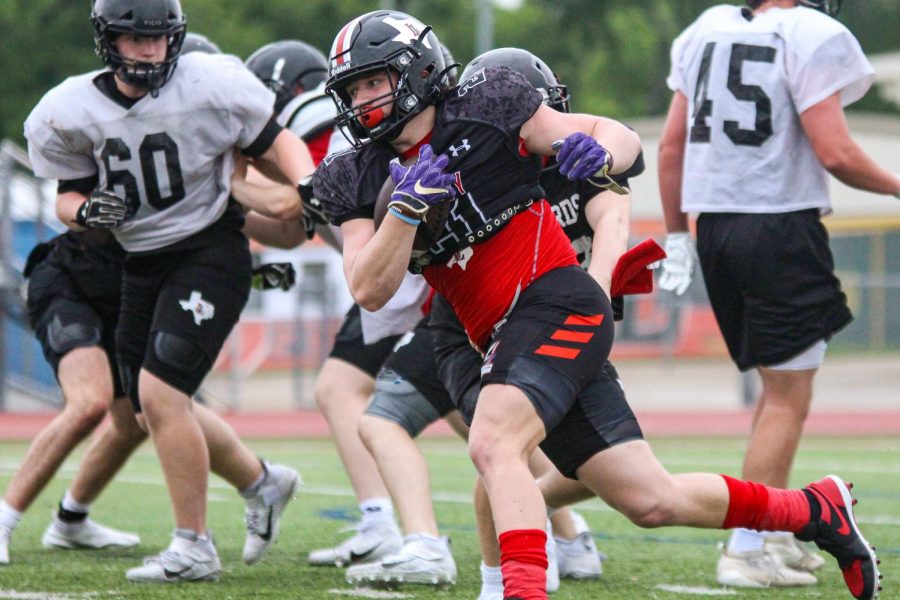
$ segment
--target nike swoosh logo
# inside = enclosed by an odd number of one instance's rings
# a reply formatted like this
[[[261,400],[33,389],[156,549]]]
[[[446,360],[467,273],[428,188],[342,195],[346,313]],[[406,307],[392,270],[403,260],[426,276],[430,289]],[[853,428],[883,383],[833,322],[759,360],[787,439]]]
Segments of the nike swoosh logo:
[[[834,528],[832,516],[832,512],[836,514],[840,523],[840,527],[835,529],[836,533],[843,536],[850,534],[850,528],[841,510],[837,506],[833,512],[831,509],[831,504],[825,496],[825,495],[817,490],[813,490],[815,495],[818,497],[822,513],[820,518]]]
[[[358,562],[362,561],[372,554],[378,547],[381,544],[379,544],[368,550],[362,553],[357,553],[351,550],[350,554],[350,558],[351,562]]]
[[[420,181],[417,180],[414,185],[414,191],[418,194],[427,194],[429,195],[434,194],[445,193],[448,191],[443,188],[434,188],[424,187],[420,185]]]
[[[265,534],[260,534],[259,537],[266,541],[270,541],[272,534],[272,525],[273,511],[270,507],[268,511],[267,524],[267,529]]]
[[[167,578],[175,578],[183,574],[188,571],[191,567],[186,567],[177,572],[166,569],[163,570],[164,574]]]

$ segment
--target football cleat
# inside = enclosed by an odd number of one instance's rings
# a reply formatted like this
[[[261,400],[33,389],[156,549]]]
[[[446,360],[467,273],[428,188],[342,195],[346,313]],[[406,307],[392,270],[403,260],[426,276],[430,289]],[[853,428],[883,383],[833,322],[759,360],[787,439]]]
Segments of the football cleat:
[[[804,543],[799,541],[792,535],[765,535],[764,551],[773,556],[786,566],[793,569],[812,573],[822,567],[826,561],[821,555],[808,549]]]
[[[819,516],[796,534],[797,538],[804,541],[812,541],[822,550],[834,556],[837,560],[850,593],[858,600],[875,600],[881,590],[880,582],[881,576],[878,570],[879,563],[874,550],[861,534],[854,517],[852,508],[855,503],[850,493],[853,484],[845,484],[838,476],[830,475],[803,488],[813,509],[816,504],[820,507]]]
[[[559,590],[560,584],[560,573],[557,555],[557,545],[553,535],[552,525],[549,519],[547,521],[547,541],[545,546],[545,550],[547,558],[546,583],[546,592],[555,592]]]
[[[126,548],[135,546],[140,543],[140,538],[135,534],[121,531],[100,525],[87,518],[78,522],[64,522],[54,515],[53,519],[44,532],[41,540],[43,548],[50,549],[54,548],[67,549],[97,549],[109,547],[119,547]]]
[[[322,566],[345,566],[357,563],[377,561],[389,555],[399,552],[403,546],[403,539],[396,524],[393,520],[387,520],[383,522],[365,525],[361,523],[349,531],[356,531],[354,535],[336,547],[316,550],[309,553],[308,560],[311,565]]]
[[[347,581],[352,584],[385,583],[392,584],[406,583],[438,586],[455,584],[457,576],[457,569],[451,552],[448,538],[442,536],[435,544],[422,540],[416,540],[408,543],[397,553],[386,556],[379,561],[354,565],[348,568],[346,575]]]
[[[245,519],[247,531],[242,556],[244,562],[249,565],[256,563],[276,539],[280,530],[281,517],[286,506],[296,495],[298,489],[302,482],[298,473],[293,469],[280,465],[266,463],[266,478],[256,495],[246,500]]]
[[[581,532],[572,540],[565,540],[561,538],[555,537],[557,557],[557,561],[560,577],[576,579],[594,579],[600,577],[602,572],[601,558],[590,532]]]
[[[773,556],[762,551],[742,552],[731,554],[723,547],[721,556],[717,566],[717,582],[722,585],[734,587],[748,588],[793,587],[816,585],[817,579],[809,573],[795,570],[785,566]]]
[[[218,581],[221,574],[221,565],[212,539],[193,541],[179,537],[174,537],[169,547],[158,555],[147,558],[142,566],[127,570],[126,576],[129,581],[147,583],[176,583],[200,581]]]
[[[10,563],[8,546],[12,535],[12,530],[9,528],[4,526],[0,526],[0,565],[5,565]]]

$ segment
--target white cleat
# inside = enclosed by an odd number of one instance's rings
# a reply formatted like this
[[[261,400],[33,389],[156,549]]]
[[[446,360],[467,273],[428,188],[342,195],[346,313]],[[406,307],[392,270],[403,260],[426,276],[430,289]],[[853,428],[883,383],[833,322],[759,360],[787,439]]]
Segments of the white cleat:
[[[0,565],[6,565],[10,563],[8,546],[12,535],[12,530],[4,526],[0,526]]]
[[[120,547],[125,548],[137,546],[140,542],[140,538],[135,534],[114,529],[98,524],[85,517],[83,521],[71,523],[62,521],[54,515],[53,519],[44,532],[41,540],[43,548],[50,549],[54,548],[67,549],[97,549],[109,547]]]
[[[126,576],[129,581],[147,583],[177,583],[199,581],[218,581],[221,574],[221,566],[213,540],[193,541],[178,537],[174,537],[169,547],[158,555],[147,558],[142,566],[127,570]]]
[[[279,535],[281,517],[286,506],[296,495],[298,489],[302,482],[297,471],[284,466],[266,463],[267,475],[265,481],[255,496],[246,500],[245,519],[247,532],[242,555],[243,561],[249,565],[256,564]]]
[[[762,551],[738,553],[730,556],[724,548],[717,567],[717,582],[722,585],[745,588],[794,587],[815,585],[818,580],[810,573],[795,570],[785,566],[773,556]]]
[[[352,530],[357,532],[351,537],[335,547],[311,551],[307,559],[311,565],[322,566],[345,566],[358,563],[377,561],[391,554],[399,553],[403,546],[403,539],[396,524],[392,519],[381,523],[366,525],[360,524]]]
[[[449,538],[441,537],[437,543],[429,543],[423,540],[416,540],[405,544],[398,553],[389,555],[375,562],[353,565],[347,569],[346,578],[349,583],[358,585],[374,583],[379,584],[399,584],[403,583],[439,586],[455,584],[457,576],[457,569],[450,548]]]
[[[825,565],[826,560],[819,554],[810,550],[804,543],[799,541],[792,535],[767,535],[765,539],[764,550],[776,558],[785,566],[792,569],[811,573]]]
[[[546,572],[546,591],[550,593],[558,591],[560,586],[560,572],[558,562],[556,541],[553,536],[552,524],[548,518],[546,526],[547,530],[547,540],[545,548],[548,564]]]
[[[600,577],[602,573],[601,558],[590,532],[581,532],[572,540],[567,540],[556,538],[557,561],[560,577],[576,579],[594,579]]]

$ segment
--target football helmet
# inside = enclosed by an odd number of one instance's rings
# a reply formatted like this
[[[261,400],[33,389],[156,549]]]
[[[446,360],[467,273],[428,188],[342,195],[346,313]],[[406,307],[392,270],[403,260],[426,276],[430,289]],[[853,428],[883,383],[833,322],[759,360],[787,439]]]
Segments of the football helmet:
[[[94,29],[95,51],[99,58],[126,83],[140,89],[146,89],[154,96],[158,95],[158,91],[171,77],[181,53],[186,31],[186,20],[178,0],[95,0],[90,18]],[[116,37],[124,33],[146,36],[167,36],[167,57],[161,63],[148,63],[136,61],[128,61],[121,56],[114,42]]]
[[[543,95],[545,104],[561,112],[570,112],[569,99],[567,86],[561,84],[555,74],[544,61],[529,51],[518,48],[507,47],[491,50],[480,55],[472,60],[465,68],[461,76],[461,81],[465,81],[479,71],[486,67],[497,66],[505,66],[523,75],[532,86]]]
[[[186,54],[192,52],[200,52],[210,54],[217,54],[221,53],[219,47],[205,36],[197,33],[187,32],[182,48],[182,54]]]
[[[796,0],[799,5],[819,10],[830,16],[836,16],[840,10],[842,4],[842,0]],[[767,0],[746,0],[746,1],[750,9],[755,9],[762,5]]]
[[[326,89],[338,107],[337,123],[348,136],[348,140],[356,148],[375,140],[391,141],[399,135],[407,121],[441,99],[448,88],[446,84],[447,73],[440,42],[431,29],[410,15],[394,10],[381,10],[365,14],[351,21],[340,30],[330,51],[329,72]],[[362,106],[354,106],[346,90],[348,84],[359,77],[381,71],[393,71],[398,77],[390,92]],[[389,115],[384,116],[384,107],[393,105]]]
[[[276,114],[280,112],[294,96],[300,92],[314,89],[326,79],[328,72],[328,63],[324,54],[316,48],[304,42],[293,40],[282,40],[265,45],[254,52],[246,61],[246,67],[252,72],[270,89],[276,94],[275,109]]]

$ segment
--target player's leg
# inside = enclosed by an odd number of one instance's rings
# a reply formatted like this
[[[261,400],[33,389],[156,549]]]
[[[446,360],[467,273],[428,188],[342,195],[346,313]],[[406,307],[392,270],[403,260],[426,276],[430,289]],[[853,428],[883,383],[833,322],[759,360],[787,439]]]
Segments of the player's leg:
[[[95,436],[82,461],[68,490],[60,502],[57,513],[43,534],[42,543],[45,547],[68,548],[88,548],[114,546],[130,547],[141,542],[137,535],[116,530],[96,523],[88,518],[90,507],[140,444],[146,439],[146,435],[137,424],[131,404],[127,399],[120,395],[113,401],[109,410],[110,422]]]
[[[376,462],[399,515],[405,534],[403,547],[399,552],[368,564],[351,567],[347,572],[347,580],[353,583],[372,581],[404,582],[436,585],[455,583],[457,571],[447,538],[440,537],[431,499],[431,488],[427,462],[414,440],[426,427],[454,409],[450,397],[434,377],[433,343],[427,328],[427,322],[423,322],[412,332],[403,337],[377,376],[375,394],[360,422],[360,435]]]
[[[279,535],[282,515],[288,503],[295,497],[301,482],[298,472],[287,466],[260,460],[240,439],[232,427],[207,407],[194,402],[193,411],[205,438],[209,452],[210,470],[224,479],[236,489],[245,501],[245,520],[247,531],[242,557],[245,563],[254,564],[262,557]]]
[[[343,565],[368,560],[371,555],[381,553],[380,548],[392,553],[402,547],[402,538],[394,518],[394,512],[390,497],[375,461],[360,438],[359,423],[374,391],[374,377],[390,353],[399,336],[392,336],[368,345],[364,343],[359,308],[355,305],[348,312],[337,336],[330,356],[325,362],[316,381],[315,394],[317,404],[328,422],[330,431],[358,502],[362,517],[353,536],[334,547],[318,549],[310,552],[308,559],[311,564],[324,566]]]
[[[192,397],[208,372],[237,320],[249,294],[251,264],[247,241],[239,232],[222,231],[216,238],[216,245],[189,250],[128,259],[123,283],[122,310],[117,337],[120,369],[133,397],[137,399],[162,467],[172,503],[176,528],[172,543],[157,559],[127,572],[129,580],[149,582],[174,582],[218,579],[221,569],[217,553],[206,527],[206,495],[210,459],[205,437],[193,410]]]

